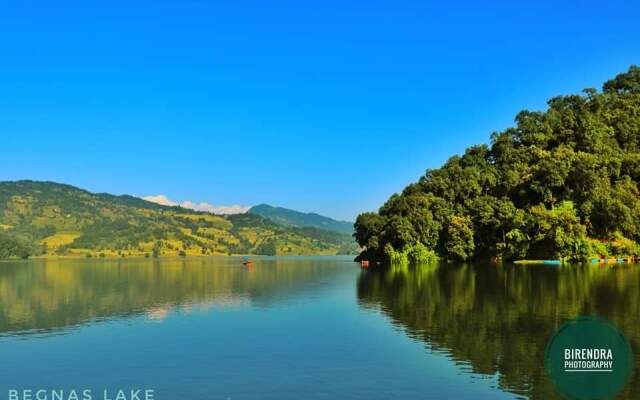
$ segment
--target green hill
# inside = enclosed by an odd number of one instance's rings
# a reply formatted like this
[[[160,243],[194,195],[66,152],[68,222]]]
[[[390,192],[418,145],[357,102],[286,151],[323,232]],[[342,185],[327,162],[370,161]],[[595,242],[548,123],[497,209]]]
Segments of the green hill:
[[[548,101],[548,110],[542,112],[522,111],[516,117],[516,126],[491,135],[491,144],[469,147],[463,155],[450,158],[441,168],[428,170],[418,181],[406,187],[401,194],[395,194],[375,213],[362,213],[356,220],[356,238],[365,249],[362,258],[405,258],[407,254],[425,254],[425,248],[447,258],[464,260],[475,257],[487,258],[491,256],[509,259],[532,258],[564,258],[580,260],[590,256],[627,256],[640,254],[640,226],[640,67],[631,67],[628,71],[605,83],[602,91],[587,89],[580,95],[557,96]]]
[[[314,213],[305,213],[280,207],[274,207],[266,204],[262,204],[252,207],[248,213],[259,215],[281,225],[297,227],[311,227],[351,235],[353,232],[353,222],[340,221]]]
[[[164,206],[126,195],[95,194],[72,186],[50,182],[18,181],[14,182],[0,182],[0,258],[25,257],[32,255],[110,256],[156,256],[232,254],[296,255],[303,254],[344,254],[353,252],[358,248],[350,236],[319,229],[282,226],[258,215],[246,214],[223,216],[176,207]]]

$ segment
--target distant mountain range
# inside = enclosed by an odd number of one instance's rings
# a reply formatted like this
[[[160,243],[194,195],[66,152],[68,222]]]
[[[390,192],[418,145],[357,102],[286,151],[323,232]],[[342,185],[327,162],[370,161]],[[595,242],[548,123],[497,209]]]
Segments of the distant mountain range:
[[[51,182],[17,181],[13,182],[0,182],[0,258],[25,257],[33,255],[116,256],[157,256],[231,254],[296,255],[303,254],[354,254],[358,248],[350,233],[342,233],[309,225],[285,223],[279,224],[256,213],[249,213],[223,216],[184,208],[179,206],[166,206],[127,195],[96,194],[68,185]]]
[[[260,204],[249,209],[249,214],[259,215],[283,226],[298,227],[310,227],[351,235],[353,232],[353,222],[341,221],[337,220],[314,213],[305,213],[285,208],[272,206],[265,204]]]

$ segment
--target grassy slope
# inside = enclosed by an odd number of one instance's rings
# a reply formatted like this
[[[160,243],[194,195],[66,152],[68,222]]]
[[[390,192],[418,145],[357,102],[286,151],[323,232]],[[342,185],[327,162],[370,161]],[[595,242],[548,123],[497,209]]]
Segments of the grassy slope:
[[[257,215],[246,214],[230,216],[221,216],[175,207],[162,206],[131,196],[117,196],[106,194],[94,194],[72,186],[49,182],[19,181],[15,182],[0,182],[0,230],[33,246],[33,254],[60,255],[100,255],[110,256],[135,255],[152,255],[155,249],[158,255],[178,255],[181,251],[189,255],[224,254],[336,254],[355,250],[355,246],[350,237],[316,229],[288,227],[283,227]]]

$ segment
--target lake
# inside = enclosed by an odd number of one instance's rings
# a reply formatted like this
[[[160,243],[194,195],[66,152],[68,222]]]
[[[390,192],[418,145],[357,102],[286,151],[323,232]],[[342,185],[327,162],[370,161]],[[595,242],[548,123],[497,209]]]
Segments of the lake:
[[[600,315],[618,326],[632,342],[637,372],[640,360],[640,266],[511,266],[446,264],[411,268],[392,268],[380,271],[362,270],[348,257],[255,257],[253,268],[245,268],[236,256],[177,259],[67,260],[38,260],[0,263],[0,399],[8,399],[8,390],[44,389],[51,400],[51,391],[91,390],[94,399],[114,398],[118,390],[153,389],[155,399],[451,399],[559,399],[542,367],[544,349],[551,335],[564,321],[578,315]],[[640,377],[635,372],[620,399],[640,398]]]

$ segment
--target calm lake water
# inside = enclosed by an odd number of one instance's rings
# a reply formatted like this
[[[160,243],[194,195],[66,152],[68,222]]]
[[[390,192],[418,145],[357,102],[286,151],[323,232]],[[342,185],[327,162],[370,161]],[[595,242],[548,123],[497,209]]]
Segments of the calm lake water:
[[[542,368],[544,348],[552,333],[567,319],[579,315],[600,315],[620,327],[632,341],[637,372],[640,362],[640,266],[597,267],[446,265],[364,272],[347,257],[256,258],[252,269],[243,268],[238,257],[172,260],[101,260],[0,262],[0,399],[8,399],[8,389],[92,390],[95,398],[102,399],[103,390],[154,388],[156,399],[460,399],[558,398]],[[640,398],[640,377],[635,372],[621,399]]]

